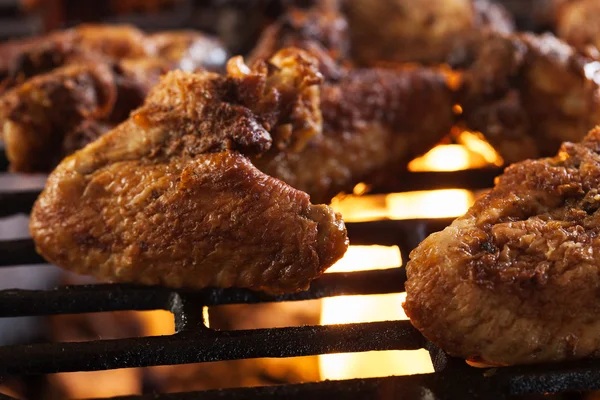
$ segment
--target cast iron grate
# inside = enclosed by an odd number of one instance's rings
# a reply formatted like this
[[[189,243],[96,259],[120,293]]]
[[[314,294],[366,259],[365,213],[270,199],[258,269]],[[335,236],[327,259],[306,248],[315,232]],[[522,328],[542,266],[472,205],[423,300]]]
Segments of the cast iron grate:
[[[0,318],[128,310],[169,310],[175,315],[176,333],[169,336],[133,338],[72,343],[48,343],[0,346],[0,376],[24,376],[60,372],[83,371],[267,357],[292,357],[332,353],[380,350],[411,350],[423,348],[429,350],[436,373],[409,376],[335,381],[253,388],[226,389],[203,392],[140,396],[131,398],[174,399],[246,399],[250,398],[321,399],[392,399],[396,398],[415,399],[502,399],[518,395],[595,390],[600,388],[600,362],[591,360],[552,365],[483,369],[470,368],[464,361],[450,358],[430,343],[407,321],[393,321],[325,326],[309,326],[233,331],[218,331],[207,328],[202,313],[203,307],[226,304],[296,301],[343,295],[398,293],[404,291],[405,273],[403,267],[386,270],[328,274],[315,281],[309,290],[297,294],[273,297],[245,290],[211,289],[196,291],[114,284],[62,286],[52,290],[0,290]],[[421,219],[423,220],[382,221],[347,224],[352,244],[397,245],[405,256],[429,233],[442,229],[449,223],[449,219]],[[486,169],[447,173],[405,173],[388,191],[463,187],[474,189],[489,187],[499,169]],[[29,212],[43,182],[43,178],[23,177],[2,173],[0,177],[0,216]],[[0,240],[0,267],[44,263],[43,259],[36,254],[31,239]]]

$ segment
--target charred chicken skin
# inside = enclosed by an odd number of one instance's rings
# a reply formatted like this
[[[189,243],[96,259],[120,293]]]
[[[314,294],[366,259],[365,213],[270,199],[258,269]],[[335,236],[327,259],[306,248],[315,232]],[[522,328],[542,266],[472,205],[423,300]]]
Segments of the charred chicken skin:
[[[358,69],[342,70],[339,80],[325,82],[321,88],[322,133],[307,140],[301,149],[275,147],[253,160],[256,166],[267,174],[283,180],[292,186],[310,194],[313,201],[328,202],[339,192],[350,192],[355,185],[361,182],[377,183],[396,176],[413,159],[431,148],[443,139],[452,127],[454,120],[452,112],[453,96],[447,85],[444,73],[438,70],[423,68],[411,69]],[[437,110],[434,118],[430,114],[431,109]]]
[[[187,32],[167,32],[147,36],[137,29],[126,26],[105,26],[85,25],[74,29],[56,33],[33,41],[35,47],[28,42],[22,43],[20,52],[15,51],[0,90],[0,126],[11,170],[23,172],[49,171],[65,156],[80,148],[128,117],[130,111],[141,105],[150,88],[157,83],[161,75],[174,68],[193,70],[200,67],[214,68],[225,52],[216,41],[199,34]],[[0,46],[0,54],[16,45],[10,43]]]
[[[492,191],[476,201],[472,208],[443,231],[430,236],[411,253],[407,269],[407,297],[404,307],[413,324],[429,339],[453,355],[490,364],[506,365],[547,362],[600,356],[600,323],[597,318],[600,299],[600,130],[596,128],[579,143],[564,143],[556,157],[521,162],[508,167]]]
[[[451,129],[454,122],[452,110],[455,99],[447,81],[447,72],[438,68],[397,65],[393,68],[362,68],[353,66],[350,58],[347,25],[344,18],[334,10],[313,8],[309,10],[293,10],[265,31],[251,57],[255,60],[265,59],[283,45],[293,45],[302,49],[318,60],[319,69],[324,78],[322,86],[320,107],[323,120],[322,134],[310,138],[295,146],[277,145],[264,154],[253,158],[253,163],[264,172],[286,182],[295,188],[307,192],[315,202],[328,202],[339,192],[350,192],[357,183],[366,181],[372,183],[384,181],[405,169],[408,162],[431,148],[443,139]],[[435,109],[435,118],[430,114]]]
[[[63,161],[50,176],[45,189],[34,206],[31,217],[30,230],[39,252],[49,261],[79,273],[89,274],[104,280],[164,285],[174,287],[241,287],[275,293],[300,291],[344,254],[348,242],[342,218],[325,205],[311,205],[308,195],[257,169],[249,159],[269,151],[283,134],[294,145],[320,134],[319,86],[321,78],[314,61],[305,53],[292,49],[279,51],[268,63],[259,63],[251,70],[237,58],[230,60],[226,77],[205,71],[194,74],[178,71],[167,74],[151,92],[143,105],[118,127]]]

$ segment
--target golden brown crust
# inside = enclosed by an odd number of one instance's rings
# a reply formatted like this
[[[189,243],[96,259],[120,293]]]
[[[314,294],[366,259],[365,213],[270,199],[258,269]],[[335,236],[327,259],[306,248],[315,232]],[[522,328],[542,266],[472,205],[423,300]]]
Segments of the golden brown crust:
[[[350,42],[348,34],[348,25],[346,19],[336,9],[315,7],[307,10],[292,8],[264,30],[249,57],[250,63],[262,60],[267,60],[279,50],[288,47],[296,47],[310,52],[319,62],[319,69],[326,78],[337,78],[339,73],[338,69],[340,63],[349,61],[350,53]]]
[[[326,82],[321,89],[321,108],[323,116],[323,134],[310,139],[302,151],[284,151],[275,148],[260,157],[252,158],[255,165],[265,173],[283,180],[293,187],[308,192],[314,202],[327,202],[340,191],[350,192],[357,183],[366,181],[371,182],[393,176],[405,168],[410,160],[434,146],[449,132],[454,121],[452,112],[453,96],[446,84],[446,77],[440,70],[424,69],[357,69],[348,71],[336,82]],[[429,115],[432,109],[436,110],[435,119]]]
[[[79,273],[92,274],[103,280],[149,284],[162,284],[173,287],[243,287],[272,292],[292,292],[307,288],[310,282],[345,252],[345,232],[341,219],[323,206],[312,206],[307,195],[261,173],[241,154],[227,152],[203,154],[191,159],[173,159],[168,163],[152,164],[142,161],[126,161],[111,164],[90,175],[81,176],[63,168],[54,173],[33,212],[31,229],[39,251],[50,261]]]
[[[47,171],[54,167],[64,154],[56,150],[72,148],[72,144],[85,142],[75,139],[61,146],[62,139],[85,119],[84,131],[97,133],[101,131],[89,128],[98,125],[113,125],[126,119],[131,111],[141,105],[150,88],[156,84],[160,76],[171,69],[179,67],[194,70],[205,65],[214,68],[222,64],[225,56],[223,48],[218,41],[198,33],[182,31],[165,32],[147,36],[137,29],[130,26],[83,25],[76,28],[51,34],[33,41],[23,43],[19,52],[11,52],[13,59],[7,78],[0,85],[0,101],[10,109],[0,112],[0,125],[9,136],[7,148],[12,170],[28,172]],[[110,70],[111,80],[105,79],[100,86],[106,91],[111,91],[115,97],[110,104],[110,111],[99,114],[78,111],[88,106],[77,103],[89,95],[89,90],[95,90],[92,86],[83,84],[74,85],[76,74],[86,74],[85,68]],[[15,43],[0,46],[0,54],[15,47]],[[36,107],[36,114],[26,115],[26,111]],[[79,65],[77,73],[66,66]],[[35,88],[36,97],[28,95]],[[60,88],[62,98],[56,97]],[[49,100],[62,102],[49,104]],[[65,81],[65,75],[73,75]],[[48,125],[50,119],[55,125]]]
[[[11,170],[27,172],[46,170],[53,167],[58,160],[64,136],[86,119],[102,119],[109,116],[115,103],[117,94],[115,88],[113,71],[104,64],[88,64],[71,65],[60,68],[50,74],[40,75],[9,91],[0,98],[0,117],[2,133]]]
[[[443,231],[432,235],[413,251],[407,267],[407,300],[404,306],[414,325],[428,338],[453,355],[495,364],[515,364],[544,362],[600,356],[600,325],[597,319],[600,282],[599,266],[600,262],[600,192],[600,129],[595,129],[579,144],[565,143],[556,157],[522,162],[507,168],[492,191],[478,200],[468,212]]]
[[[320,82],[320,76],[310,58],[294,50],[284,50],[274,57],[271,65],[259,65],[252,71],[235,59],[226,77],[207,72],[196,74],[173,72],[167,75],[148,97],[144,106],[117,128],[63,161],[49,177],[46,188],[34,206],[30,229],[39,252],[50,261],[79,273],[88,273],[102,279],[179,287],[244,287],[276,293],[297,291],[306,288],[312,280],[343,255],[347,246],[347,236],[341,217],[326,206],[312,206],[307,195],[257,170],[243,153],[255,154],[270,148],[274,139],[271,133],[286,125],[292,134],[307,135],[306,127],[315,124],[295,120],[294,112],[306,98],[317,101],[313,87]],[[307,112],[306,119],[320,117]]]

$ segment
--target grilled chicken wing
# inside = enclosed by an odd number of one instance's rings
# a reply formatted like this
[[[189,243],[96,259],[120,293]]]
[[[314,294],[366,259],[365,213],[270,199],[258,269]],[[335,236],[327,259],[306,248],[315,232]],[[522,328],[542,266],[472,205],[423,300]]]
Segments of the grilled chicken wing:
[[[390,0],[373,2],[368,0],[347,0],[345,4],[345,12],[348,18],[352,43],[352,52],[355,60],[361,64],[371,64],[378,61],[417,62],[428,64],[438,64],[446,62],[451,49],[466,40],[472,33],[486,27],[505,32],[515,30],[510,17],[501,7],[486,0],[434,0],[420,1],[417,7],[413,0]]]
[[[510,166],[500,178],[492,191],[478,200],[468,212],[443,231],[430,236],[411,253],[407,269],[407,299],[404,307],[412,322],[425,336],[451,354],[491,364],[515,364],[544,362],[600,356],[600,323],[597,318],[600,301],[600,141],[600,129],[596,128],[580,144],[565,143],[556,157],[526,161]]]
[[[251,62],[268,59],[279,50],[286,47],[295,47],[307,50],[319,61],[319,69],[326,79],[334,79],[338,77],[340,64],[345,63],[350,63],[350,40],[346,18],[333,7],[314,7],[307,10],[292,8],[264,30],[259,39],[249,58]]]
[[[311,205],[308,195],[258,170],[248,158],[268,151],[281,135],[290,136],[290,145],[320,133],[319,84],[321,78],[312,60],[304,53],[289,48],[275,55],[268,64],[259,62],[252,71],[237,58],[230,60],[228,77],[206,72],[195,74],[171,71],[151,92],[143,106],[117,128],[63,161],[50,176],[46,188],[32,210],[30,229],[39,252],[50,261],[79,273],[91,274],[102,279],[181,287],[244,287],[276,293],[301,290],[342,255],[347,248],[347,236],[341,217],[326,206]]]
[[[338,192],[349,192],[359,182],[382,182],[402,171],[413,158],[425,152],[443,139],[450,131],[454,122],[452,108],[455,100],[449,85],[446,71],[436,68],[396,65],[392,68],[353,68],[348,50],[349,42],[345,20],[336,10],[314,8],[307,10],[293,10],[265,31],[252,56],[254,60],[265,59],[283,44],[293,44],[311,54],[319,63],[319,69],[325,80],[321,89],[321,107],[323,119],[323,132],[294,146],[275,146],[264,154],[253,158],[253,163],[265,173],[283,180],[292,186],[308,193],[315,202],[329,202]]]
[[[40,75],[9,91],[0,98],[0,121],[8,159],[12,170],[28,172],[51,169],[59,161],[62,154],[63,138],[87,119],[98,120],[106,119],[111,113],[116,102],[117,92],[113,70],[103,63],[94,63],[67,65],[48,74]]]
[[[0,67],[0,76],[24,74],[30,76],[48,71],[66,63],[74,57],[81,58],[100,55],[112,60],[148,58],[158,57],[171,63],[171,69],[180,68],[191,71],[198,68],[213,69],[222,68],[226,60],[226,52],[219,41],[200,33],[189,31],[170,31],[147,35],[135,27],[127,25],[106,25],[84,24],[71,29],[52,33],[44,36],[31,39],[8,41],[0,45],[0,53],[2,60]]]
[[[307,140],[301,149],[294,151],[289,148],[273,148],[263,155],[254,159],[255,165],[265,173],[283,180],[296,188],[307,192],[315,202],[329,202],[333,196],[342,191],[349,192],[359,182],[377,183],[396,176],[414,158],[432,148],[451,130],[454,120],[452,111],[453,95],[447,84],[445,74],[439,70],[424,68],[406,68],[402,69],[358,69],[344,70],[338,80],[325,82],[321,90],[321,106],[323,122],[323,133]]]
[[[522,34],[518,35],[489,32],[474,37],[466,54],[467,64],[463,65],[461,91],[457,100],[462,106],[466,123],[469,128],[481,131],[506,161],[510,163],[525,159],[555,154],[563,141],[580,141],[586,132],[600,122],[600,67],[592,60],[581,55],[568,45],[551,35]]]
[[[0,86],[0,120],[11,170],[26,172],[47,171],[53,168],[77,144],[83,144],[105,131],[109,127],[126,119],[131,111],[141,105],[150,88],[156,84],[161,75],[174,68],[193,70],[199,67],[213,68],[224,63],[224,50],[215,40],[193,32],[165,32],[147,36],[137,29],[127,26],[108,26],[84,25],[77,28],[49,35],[34,42],[35,46],[25,43],[12,61],[7,77]],[[111,100],[100,113],[88,109],[89,104],[79,102],[95,95],[99,89],[113,93]],[[100,68],[107,79],[92,82],[89,77],[95,75]],[[13,48],[14,44],[0,46],[0,55],[4,48]]]

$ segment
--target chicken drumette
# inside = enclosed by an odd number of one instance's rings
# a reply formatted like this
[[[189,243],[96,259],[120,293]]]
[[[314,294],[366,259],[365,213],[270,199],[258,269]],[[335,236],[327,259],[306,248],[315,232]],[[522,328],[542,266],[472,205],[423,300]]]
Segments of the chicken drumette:
[[[60,159],[85,145],[127,117],[130,111],[141,105],[149,89],[158,82],[160,75],[174,68],[193,70],[204,67],[213,68],[224,61],[225,53],[217,41],[196,33],[186,32],[166,32],[147,36],[137,29],[126,26],[107,26],[85,25],[71,30],[59,32],[27,42],[0,45],[0,54],[9,53],[5,77],[0,86],[0,123],[11,170],[24,172],[47,171],[53,168]]]
[[[472,208],[443,231],[430,236],[411,253],[407,269],[407,299],[404,307],[412,322],[426,337],[453,355],[490,364],[504,365],[555,361],[600,356],[600,323],[597,317],[600,300],[600,142],[600,129],[594,129],[580,144],[565,143],[556,157],[522,162],[508,167],[492,191],[476,201]]]

